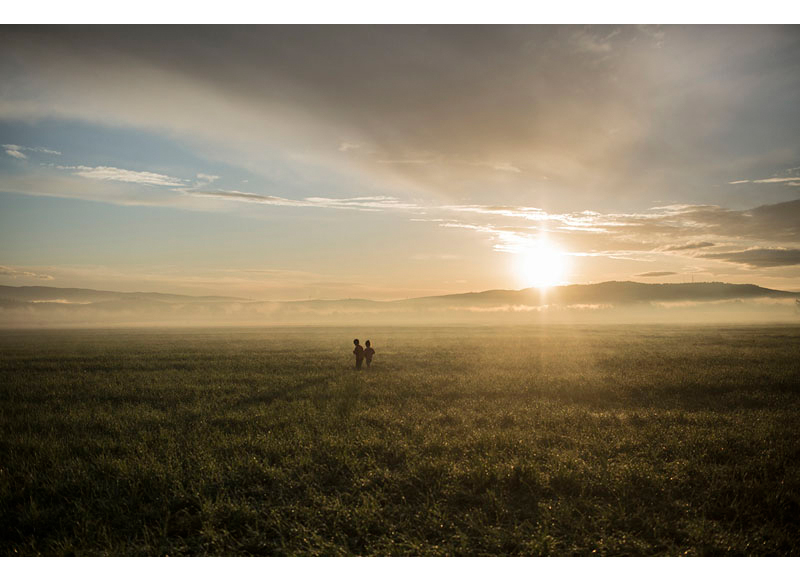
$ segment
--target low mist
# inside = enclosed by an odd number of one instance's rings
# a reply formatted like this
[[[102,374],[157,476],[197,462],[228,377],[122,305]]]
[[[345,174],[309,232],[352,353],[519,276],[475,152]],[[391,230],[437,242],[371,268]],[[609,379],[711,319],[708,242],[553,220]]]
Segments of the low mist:
[[[223,297],[198,297],[151,293],[129,293],[37,287],[0,287],[0,326],[8,328],[142,326],[174,326],[361,325],[505,325],[555,323],[601,324],[618,323],[793,323],[800,321],[799,294],[766,289],[758,286],[715,283],[691,284],[644,284],[628,282],[613,282],[600,284],[567,286],[548,290],[493,291],[382,302],[367,300],[319,300],[284,302],[269,302]]]

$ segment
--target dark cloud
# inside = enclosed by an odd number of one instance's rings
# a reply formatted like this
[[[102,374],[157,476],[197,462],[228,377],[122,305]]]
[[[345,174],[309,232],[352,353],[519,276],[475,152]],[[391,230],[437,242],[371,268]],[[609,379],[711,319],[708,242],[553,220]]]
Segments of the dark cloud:
[[[657,277],[668,276],[677,274],[677,272],[667,271],[654,271],[652,272],[647,272],[639,274],[636,274],[636,276],[643,277]]]
[[[729,236],[755,239],[796,241],[800,233],[800,199],[776,204],[763,205],[749,210],[738,211],[715,207],[702,207],[695,209],[690,209],[681,215],[685,222],[699,224],[706,228],[709,232]]]
[[[649,213],[633,214],[594,214],[586,223],[590,225],[596,224],[617,236],[627,236],[640,240],[663,240],[658,247],[658,251],[677,251],[703,248],[737,240],[780,243],[796,243],[800,237],[800,199],[776,204],[762,205],[748,210],[734,210],[712,205],[694,206],[678,206],[657,209]],[[669,243],[677,240],[695,237],[699,235],[718,240],[684,244]],[[575,218],[581,217],[576,213]]]
[[[715,244],[711,242],[696,242],[698,243],[693,243],[678,245],[671,245],[660,248],[664,251],[678,251],[696,249],[704,248],[714,246]]]
[[[699,257],[743,264],[758,268],[768,268],[786,266],[800,265],[800,249],[753,249],[737,252],[731,252],[711,254],[704,254]]]

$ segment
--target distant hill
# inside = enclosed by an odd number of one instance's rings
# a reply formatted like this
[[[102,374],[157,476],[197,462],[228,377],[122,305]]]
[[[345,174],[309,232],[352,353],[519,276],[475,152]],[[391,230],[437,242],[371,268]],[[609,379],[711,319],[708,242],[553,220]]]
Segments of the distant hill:
[[[271,324],[431,324],[476,323],[484,324],[546,322],[753,322],[799,322],[800,310],[795,302],[800,293],[775,290],[751,284],[705,283],[653,284],[634,282],[605,282],[596,284],[563,286],[546,289],[499,290],[388,301],[358,299],[336,300],[263,301],[221,296],[191,296],[174,294],[106,291],[72,288],[0,286],[0,326],[212,325]]]
[[[124,301],[133,300],[155,301],[168,303],[185,302],[210,302],[243,301],[239,298],[219,296],[195,296],[149,292],[122,292],[75,288],[63,288],[40,286],[27,286],[17,287],[0,285],[0,299],[28,302],[61,300],[67,303],[93,303],[120,300]]]
[[[536,288],[525,289],[516,291],[506,290],[493,290],[477,293],[469,293],[419,298],[408,301],[419,303],[448,302],[483,304],[507,304],[530,305],[557,304],[561,305],[578,304],[625,304],[647,302],[693,301],[708,301],[759,298],[799,298],[800,293],[783,291],[770,289],[751,284],[732,284],[719,282],[656,284],[622,281],[611,281],[594,284],[559,286],[542,291]]]

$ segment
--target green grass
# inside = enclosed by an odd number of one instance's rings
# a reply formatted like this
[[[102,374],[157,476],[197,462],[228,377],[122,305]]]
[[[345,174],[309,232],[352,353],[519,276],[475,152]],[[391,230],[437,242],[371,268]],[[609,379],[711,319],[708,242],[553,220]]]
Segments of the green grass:
[[[796,327],[535,327],[511,328],[276,329],[1,331],[0,345],[0,555],[800,555],[800,328]],[[351,338],[372,339],[377,352],[371,371],[354,372]]]

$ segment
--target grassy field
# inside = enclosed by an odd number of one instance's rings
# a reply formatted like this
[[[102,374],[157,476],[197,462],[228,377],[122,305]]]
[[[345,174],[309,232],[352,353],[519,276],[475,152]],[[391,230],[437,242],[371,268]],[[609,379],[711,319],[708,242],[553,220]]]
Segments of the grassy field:
[[[539,326],[520,328],[265,329],[0,331],[0,555],[800,555],[800,327],[583,327]],[[377,354],[371,371],[354,372],[351,340],[372,338]]]

